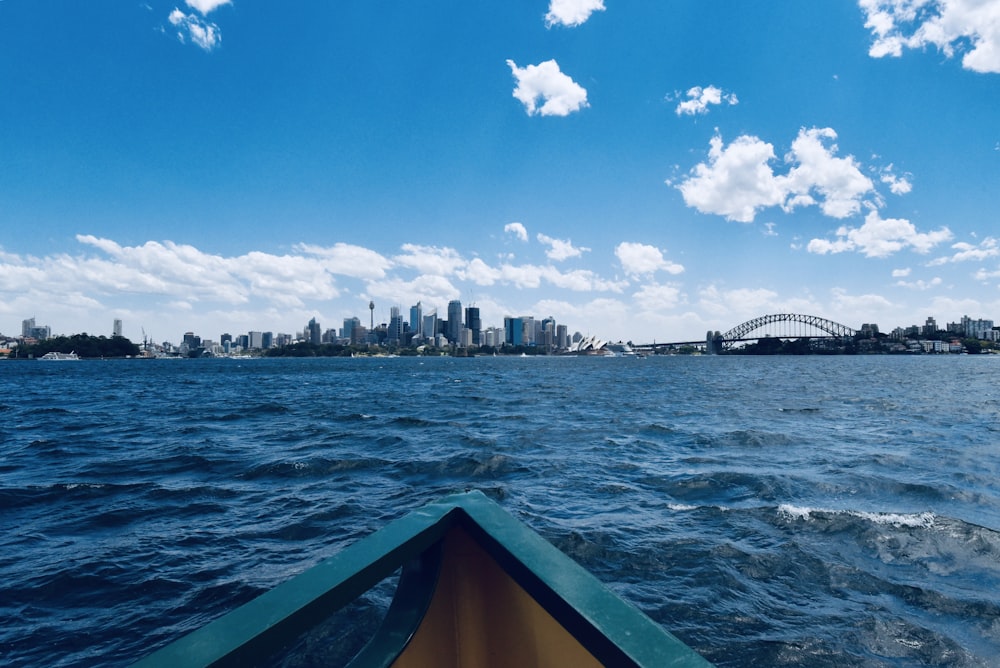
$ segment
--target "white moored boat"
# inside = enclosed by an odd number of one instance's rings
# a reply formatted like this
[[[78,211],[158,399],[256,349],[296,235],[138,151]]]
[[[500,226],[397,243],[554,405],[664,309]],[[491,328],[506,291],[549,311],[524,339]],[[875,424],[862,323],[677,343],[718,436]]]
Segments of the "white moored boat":
[[[81,358],[74,352],[67,353],[55,352],[48,352],[38,359],[44,361],[77,361]]]

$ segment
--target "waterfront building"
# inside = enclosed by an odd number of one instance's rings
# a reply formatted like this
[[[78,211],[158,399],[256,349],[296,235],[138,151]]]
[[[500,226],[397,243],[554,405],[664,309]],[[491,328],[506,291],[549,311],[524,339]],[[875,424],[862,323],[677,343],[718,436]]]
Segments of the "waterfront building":
[[[29,339],[35,339],[41,341],[51,338],[51,330],[49,326],[37,326],[34,317],[22,321],[22,338]]]
[[[250,331],[248,334],[248,342],[247,349],[251,350],[258,349],[263,349],[263,332],[259,331]]]
[[[569,346],[568,333],[568,329],[566,325],[557,325],[556,330],[556,345],[558,349],[563,350],[567,349]]]
[[[262,332],[261,337],[261,347],[266,350],[272,348],[274,344],[274,337],[272,332],[268,331],[266,332]]]
[[[480,308],[473,306],[465,308],[465,325],[471,332],[471,345],[481,346],[481,327]]]
[[[473,331],[467,327],[463,327],[460,332],[459,339],[457,343],[459,348],[470,348],[473,344]]]
[[[461,301],[457,300],[453,300],[448,303],[447,312],[447,328],[446,335],[450,342],[458,343],[461,330],[463,325],[462,320],[462,308]]]
[[[433,344],[439,328],[438,319],[435,310],[429,314],[424,316],[423,315],[422,333],[422,337],[428,340]]]
[[[398,346],[403,339],[403,321],[400,313],[400,309],[397,305],[390,308],[390,320],[387,331],[387,343]]]
[[[113,319],[113,328],[112,337],[122,337],[122,319]]]
[[[992,320],[976,319],[972,319],[967,316],[963,316],[961,320],[961,330],[964,336],[981,340],[995,340],[993,330],[994,324]]]
[[[410,311],[409,325],[416,338],[420,338],[423,334],[423,324],[422,305],[419,300],[415,305],[411,306]]]
[[[322,340],[321,329],[320,325],[315,318],[312,318],[307,325],[306,332],[306,340],[314,345],[319,345]]]
[[[360,319],[356,317],[352,317],[343,319],[343,327],[340,333],[342,338],[353,341],[354,337],[354,329],[361,326]]]

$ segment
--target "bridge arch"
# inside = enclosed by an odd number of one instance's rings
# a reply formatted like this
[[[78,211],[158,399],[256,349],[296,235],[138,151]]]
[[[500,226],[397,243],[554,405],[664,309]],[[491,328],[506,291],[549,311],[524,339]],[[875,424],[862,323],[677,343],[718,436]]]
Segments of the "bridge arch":
[[[822,317],[810,315],[781,313],[764,315],[742,323],[722,334],[723,346],[727,348],[731,347],[734,342],[763,337],[754,337],[748,336],[757,330],[773,325],[777,325],[781,328],[776,335],[779,338],[799,338],[816,336],[814,332],[818,330],[827,336],[845,338],[853,337],[856,333],[854,329]]]

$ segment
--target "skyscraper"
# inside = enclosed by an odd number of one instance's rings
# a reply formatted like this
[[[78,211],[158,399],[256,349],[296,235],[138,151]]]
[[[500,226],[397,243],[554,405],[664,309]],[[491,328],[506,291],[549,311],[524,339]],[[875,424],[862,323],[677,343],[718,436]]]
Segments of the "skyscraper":
[[[462,326],[463,328],[462,317],[462,306],[460,300],[451,300],[448,305],[447,337],[449,341],[454,344],[458,344]]]
[[[122,319],[113,319],[113,337],[122,337]]]
[[[390,320],[387,333],[387,341],[397,345],[402,341],[403,335],[403,321],[400,313],[400,309],[397,305],[390,308]]]
[[[418,337],[422,336],[423,332],[422,327],[423,327],[422,316],[422,305],[419,300],[416,305],[411,306],[410,311],[409,323],[411,331]]]
[[[471,332],[472,339],[470,344],[477,346],[481,345],[481,329],[480,308],[473,306],[465,308],[465,325]]]

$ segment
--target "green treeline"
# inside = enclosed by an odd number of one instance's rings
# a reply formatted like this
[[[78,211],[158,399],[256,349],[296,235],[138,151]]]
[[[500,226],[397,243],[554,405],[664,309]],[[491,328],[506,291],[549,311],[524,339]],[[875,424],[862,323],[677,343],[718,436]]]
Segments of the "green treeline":
[[[80,358],[121,358],[140,355],[140,348],[125,337],[90,336],[84,333],[67,336],[60,336],[41,341],[35,344],[20,347],[17,352],[17,358],[38,358],[50,352],[69,353],[75,352]]]

